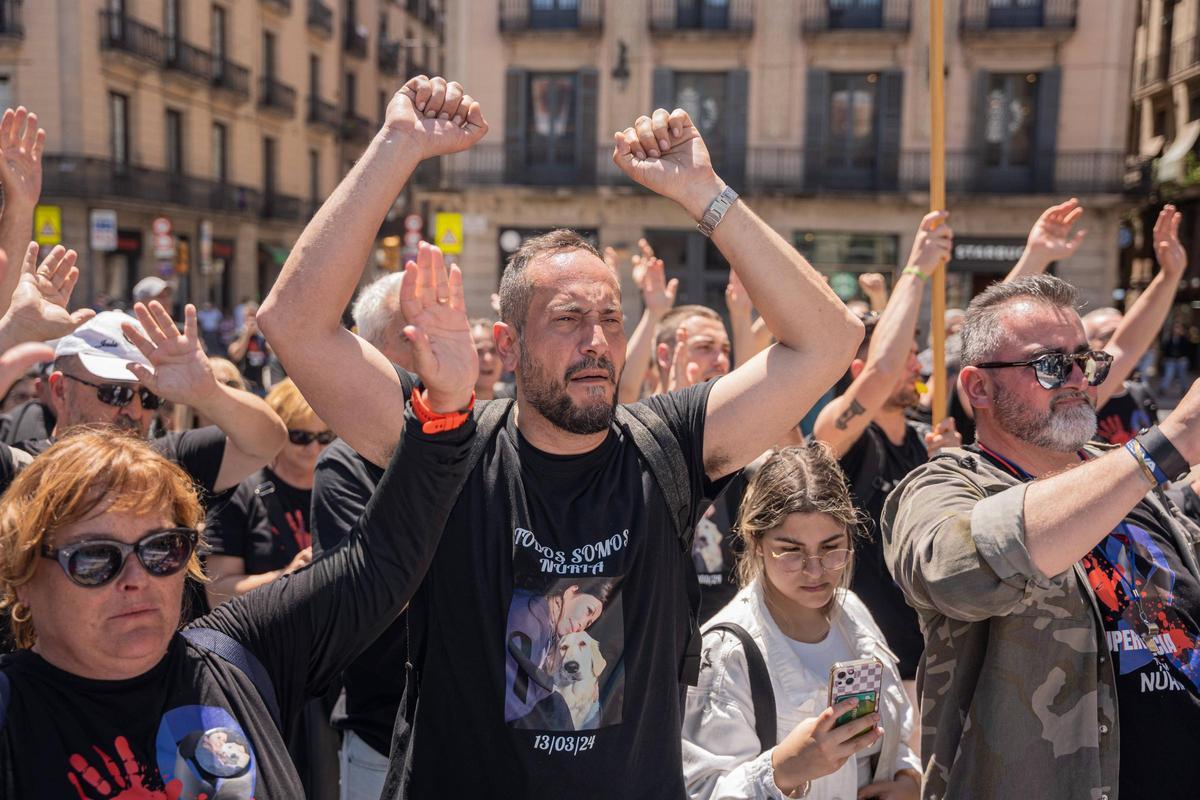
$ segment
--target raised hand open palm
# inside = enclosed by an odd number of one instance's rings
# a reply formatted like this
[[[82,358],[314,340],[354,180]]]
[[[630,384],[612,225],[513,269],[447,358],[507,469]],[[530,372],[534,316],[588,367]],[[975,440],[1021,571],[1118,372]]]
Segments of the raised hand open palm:
[[[200,345],[195,307],[190,304],[186,306],[184,332],[180,331],[163,306],[157,301],[152,301],[148,307],[141,303],[136,304],[134,310],[142,329],[127,322],[123,327],[127,339],[137,347],[150,362],[150,368],[137,364],[130,364],[129,368],[146,388],[155,394],[174,402],[192,404],[218,387],[209,362]]]
[[[54,247],[41,264],[35,268],[39,247],[31,242],[25,253],[21,274],[7,314],[22,341],[47,341],[67,335],[96,314],[90,309],[82,309],[72,313],[66,308],[80,273],[76,265],[77,252],[58,246]]]
[[[3,183],[6,204],[12,201],[19,201],[31,207],[37,203],[40,196],[42,184],[42,154],[46,132],[38,127],[38,115],[28,112],[23,106],[16,109],[6,109],[0,121],[0,177]]]
[[[1072,198],[1066,202],[1046,209],[1035,223],[1027,239],[1027,247],[1037,251],[1050,260],[1059,260],[1071,257],[1077,250],[1086,235],[1086,229],[1072,233],[1072,229],[1084,214],[1084,210],[1077,199]]]
[[[488,127],[478,102],[466,94],[459,83],[439,77],[418,76],[409,80],[393,97],[386,110],[385,125],[388,130],[410,138],[420,149],[421,157],[426,158],[459,152],[468,149],[486,134]]]
[[[415,370],[428,392],[428,400],[437,412],[448,412],[464,407],[468,403],[479,372],[478,358],[466,311],[461,272],[456,265],[447,270],[440,248],[421,242],[417,261],[406,264],[406,274],[401,286],[400,304],[402,313],[408,324],[403,331],[412,344]]]
[[[1153,230],[1154,248],[1155,255],[1162,269],[1176,278],[1181,278],[1187,267],[1187,254],[1180,241],[1178,234],[1183,215],[1172,205],[1166,205],[1159,214]]]

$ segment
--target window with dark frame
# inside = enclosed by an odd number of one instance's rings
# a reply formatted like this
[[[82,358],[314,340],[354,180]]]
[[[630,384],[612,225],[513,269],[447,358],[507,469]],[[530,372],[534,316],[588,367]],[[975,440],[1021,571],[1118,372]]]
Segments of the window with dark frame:
[[[179,0],[163,0],[164,35],[167,59],[172,61],[178,57],[178,47],[181,36],[181,17]]]
[[[110,91],[109,98],[111,141],[110,148],[112,160],[118,167],[128,166],[130,161],[129,134],[128,96]]]
[[[276,141],[271,137],[263,137],[263,191],[265,196],[272,197],[276,194]]]
[[[310,53],[309,60],[309,92],[310,96],[314,101],[320,99],[320,58],[316,55]]]
[[[529,78],[525,163],[529,167],[540,167],[552,170],[559,169],[574,171],[576,162],[576,127],[577,77],[575,73],[532,73]]]
[[[320,158],[319,151],[315,149],[309,149],[309,199],[314,209],[321,201],[320,178]]]
[[[543,29],[559,29],[572,28],[578,26],[578,0],[530,0],[529,21],[530,28]]]
[[[1012,74],[990,73],[988,83],[983,125],[983,143],[984,165],[989,168],[1030,168],[1033,163],[1035,142],[1038,78],[1037,74]]]
[[[183,136],[183,117],[180,111],[169,108],[166,112],[166,164],[167,172],[174,176],[181,176],[184,171]]]
[[[214,74],[218,79],[224,75],[224,63],[226,58],[227,10],[222,6],[214,4],[211,8],[210,31],[210,42],[213,60]]]
[[[878,150],[876,121],[878,73],[835,73],[830,75],[829,116],[825,161],[827,167],[860,170],[869,170],[873,168]]]
[[[224,185],[228,179],[228,132],[225,124],[218,122],[214,122],[212,128],[212,180]]]
[[[355,72],[347,71],[344,77],[344,95],[343,102],[344,108],[347,114],[354,114],[356,110],[356,104],[357,84]]]
[[[273,33],[264,31],[263,36],[263,68],[264,76],[269,80],[275,80],[276,74],[276,38]]]
[[[687,112],[701,134],[710,152],[719,162],[726,146],[728,72],[674,72],[674,74],[674,107],[682,108]]]

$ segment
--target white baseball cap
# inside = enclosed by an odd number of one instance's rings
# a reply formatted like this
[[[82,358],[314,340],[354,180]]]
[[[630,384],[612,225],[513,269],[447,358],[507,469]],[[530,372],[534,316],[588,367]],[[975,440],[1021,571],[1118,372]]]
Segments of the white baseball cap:
[[[133,288],[132,295],[135,302],[148,302],[157,297],[169,288],[173,289],[173,285],[159,276],[150,276],[140,280]]]
[[[122,324],[130,324],[139,331],[144,331],[137,319],[120,311],[106,311],[98,314],[70,334],[60,339],[55,348],[55,359],[66,356],[77,356],[85,370],[103,380],[122,382],[136,382],[140,379],[127,368],[131,362],[150,368],[149,361],[134,344],[127,340],[122,329]]]

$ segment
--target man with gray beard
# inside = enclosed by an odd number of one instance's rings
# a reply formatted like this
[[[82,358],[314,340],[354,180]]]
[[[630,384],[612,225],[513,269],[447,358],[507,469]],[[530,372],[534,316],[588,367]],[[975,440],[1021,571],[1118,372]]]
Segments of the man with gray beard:
[[[1193,796],[1200,779],[1200,762],[1194,756],[1194,733],[1200,722],[1200,577],[1196,554],[1200,531],[1163,497],[1160,486],[1200,461],[1200,389],[1193,388],[1166,420],[1121,447],[1100,449],[1087,444],[1096,432],[1096,404],[1114,357],[1089,348],[1073,287],[1054,277],[1034,276],[992,286],[969,304],[962,332],[962,388],[976,414],[977,444],[969,449],[949,449],[909,475],[887,499],[882,520],[885,558],[906,599],[920,614],[926,646],[918,674],[922,713],[923,797],[1007,798],[1020,796],[1104,800]]]

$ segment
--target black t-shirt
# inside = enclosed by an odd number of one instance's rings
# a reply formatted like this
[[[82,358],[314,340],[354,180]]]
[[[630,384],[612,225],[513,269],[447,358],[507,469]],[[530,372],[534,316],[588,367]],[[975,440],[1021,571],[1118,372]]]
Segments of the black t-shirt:
[[[409,609],[411,658],[415,671],[397,729],[408,732],[406,743],[399,736],[383,798],[465,797],[495,791],[510,797],[637,798],[685,797],[681,759],[681,665],[692,627],[694,572],[654,479],[632,443],[614,423],[604,444],[581,456],[556,456],[535,450],[517,431],[511,411],[460,495],[428,575]],[[662,417],[679,441],[687,468],[692,525],[719,492],[703,468],[703,433],[709,382],[675,393],[650,397],[643,402]]]
[[[265,467],[241,482],[227,501],[217,505],[208,512],[206,535],[212,554],[242,557],[245,563],[245,574],[257,575],[286,567],[299,552],[312,544],[308,523],[312,494],[311,490],[295,488]]]
[[[267,384],[266,379],[269,375],[269,365],[270,357],[266,338],[260,334],[254,334],[248,339],[246,352],[238,364],[239,369],[244,377],[255,385],[264,388]]]
[[[0,659],[0,667],[10,680],[11,697],[0,741],[0,800],[93,800],[115,798],[296,800],[304,790],[260,693],[246,674],[211,652],[175,636],[162,661],[145,674],[122,681],[90,680],[67,674],[28,649]],[[271,681],[285,727],[291,724],[307,698],[321,694],[348,662],[382,631],[415,590],[435,552],[456,491],[463,481],[474,422],[449,433],[425,436],[410,415],[404,439],[393,461],[405,467],[387,471],[361,525],[365,535],[353,535],[345,546],[306,567],[226,603],[195,624],[229,634],[261,661]]]
[[[1125,381],[1126,389],[1119,394],[1112,397],[1097,413],[1098,426],[1096,440],[1122,446],[1140,431],[1157,423],[1157,408],[1149,389],[1144,383],[1139,382]]]
[[[1081,561],[1098,601],[1117,679],[1120,756],[1120,799],[1130,800],[1195,797],[1200,786],[1200,761],[1196,754],[1200,722],[1200,583],[1185,565],[1174,540],[1150,506],[1143,502]],[[1142,638],[1149,630],[1148,621],[1156,624],[1159,632],[1153,639],[1161,655],[1157,659]]]
[[[733,530],[746,486],[745,480],[740,472],[728,485],[716,502],[710,505],[697,523],[693,539],[692,558],[701,590],[700,623],[705,623],[735,597],[738,591],[734,570],[743,547]]]
[[[44,439],[50,436],[56,424],[56,416],[53,410],[37,400],[31,400],[14,408],[9,412],[0,416],[0,442],[11,445],[32,439]]]
[[[897,655],[901,677],[913,680],[924,645],[916,612],[909,606],[888,569],[884,558],[879,526],[880,515],[887,495],[908,473],[929,459],[922,435],[912,423],[907,424],[903,443],[895,445],[879,426],[873,423],[839,461],[845,473],[857,508],[868,516],[871,528],[869,539],[859,541],[855,548],[855,562],[851,587],[865,603],[884,634],[889,646]]]

